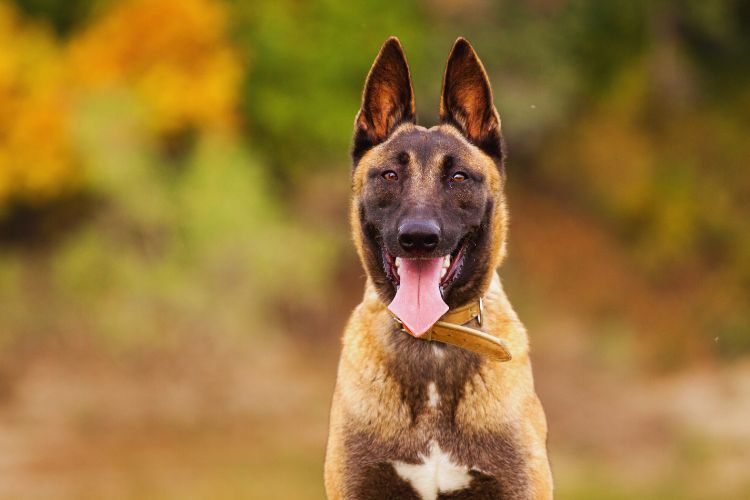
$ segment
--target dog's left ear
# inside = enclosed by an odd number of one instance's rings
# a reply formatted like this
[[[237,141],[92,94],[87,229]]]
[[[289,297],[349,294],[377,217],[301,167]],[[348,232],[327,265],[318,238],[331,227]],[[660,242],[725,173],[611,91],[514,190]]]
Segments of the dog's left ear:
[[[406,122],[416,123],[415,103],[408,64],[400,42],[396,37],[390,37],[383,45],[367,77],[363,93],[361,108],[355,119],[355,133],[352,154],[355,164],[368,149],[386,140],[399,124]]]
[[[443,81],[443,86],[440,103],[440,122],[453,124],[473,143],[489,155],[497,159],[502,159],[502,141],[499,114],[494,106],[491,86],[485,70],[475,51],[469,42],[463,38],[457,38],[449,56]]]

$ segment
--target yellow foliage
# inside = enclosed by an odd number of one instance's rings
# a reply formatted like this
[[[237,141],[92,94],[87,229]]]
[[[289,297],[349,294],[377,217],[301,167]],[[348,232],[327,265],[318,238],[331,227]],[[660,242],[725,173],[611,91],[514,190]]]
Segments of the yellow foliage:
[[[48,200],[75,186],[78,169],[71,123],[81,96],[112,88],[125,89],[134,95],[152,133],[161,136],[187,129],[224,129],[233,127],[242,71],[241,60],[227,42],[227,14],[223,5],[213,0],[131,0],[114,5],[90,25],[67,42],[61,43],[45,30],[22,21],[12,6],[0,0],[0,211],[12,198],[27,202]]]
[[[241,70],[239,58],[226,42],[227,15],[222,5],[212,0],[130,0],[115,7],[72,41],[70,49],[71,69],[75,83],[88,92],[102,87],[126,85],[134,91],[146,110],[150,126],[156,133],[169,133],[188,127],[198,128],[231,126],[237,101]]]
[[[68,120],[70,113],[70,93],[63,84],[64,78],[63,58],[51,35],[42,29],[23,25],[9,5],[0,2],[0,209],[12,196],[30,201],[43,200],[57,195],[72,184],[74,176],[74,157],[68,132]]]

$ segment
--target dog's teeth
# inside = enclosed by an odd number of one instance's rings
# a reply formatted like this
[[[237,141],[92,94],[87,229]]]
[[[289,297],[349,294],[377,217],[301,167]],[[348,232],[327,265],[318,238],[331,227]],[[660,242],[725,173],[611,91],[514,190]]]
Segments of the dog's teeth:
[[[443,260],[442,265],[443,268],[447,268],[450,267],[450,263],[451,259],[450,255],[446,255]]]
[[[395,260],[395,267],[398,268],[400,267],[401,263],[401,258],[399,257],[398,256]]]
[[[440,277],[441,279],[444,278],[447,273],[448,269],[447,267],[443,267],[441,273]]]

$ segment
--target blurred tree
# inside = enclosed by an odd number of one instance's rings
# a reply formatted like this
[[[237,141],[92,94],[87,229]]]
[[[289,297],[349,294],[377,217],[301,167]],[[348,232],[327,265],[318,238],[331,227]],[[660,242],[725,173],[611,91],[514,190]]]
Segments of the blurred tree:
[[[275,2],[232,2],[236,15],[236,38],[251,63],[244,87],[243,109],[252,142],[281,177],[298,177],[311,167],[323,167],[333,161],[337,165],[347,161],[347,152],[362,86],[369,67],[383,41],[392,34],[400,35],[412,60],[420,62],[425,41],[428,19],[413,1],[401,2],[397,8],[385,8],[381,2],[367,0],[353,4],[329,0],[316,0],[309,2],[282,0]]]
[[[0,218],[12,200],[35,204],[47,202],[71,188],[75,181],[75,155],[70,142],[68,123],[70,112],[69,93],[65,84],[66,70],[61,51],[48,31],[42,27],[24,21],[10,4],[0,3]]]
[[[95,6],[110,0],[68,0],[64,1],[54,0],[14,0],[14,2],[20,9],[23,13],[29,17],[44,21],[50,24],[59,35],[65,36],[86,23],[91,12]]]
[[[80,92],[84,94],[108,88],[127,87],[137,94],[137,102],[143,105],[148,121],[156,134],[168,136],[192,129],[233,128],[238,99],[238,86],[241,75],[241,63],[235,51],[227,42],[227,12],[223,4],[212,0],[128,0],[103,11],[92,25],[76,35],[70,42],[70,69]]]
[[[147,129],[144,142],[161,145],[161,157],[145,163],[160,176],[170,162],[163,152],[180,151],[187,166],[206,135],[224,134],[237,143],[236,129],[244,132],[244,146],[257,154],[257,168],[281,181],[266,188],[289,188],[287,197],[274,197],[273,210],[280,212],[312,174],[345,168],[353,121],[366,72],[385,37],[400,36],[411,63],[421,123],[434,122],[444,62],[455,36],[467,36],[476,46],[491,77],[510,149],[509,168],[517,182],[556,192],[583,213],[597,217],[621,242],[635,272],[655,287],[683,293],[695,304],[684,323],[694,336],[721,332],[725,353],[750,351],[750,258],[750,179],[746,166],[750,151],[750,1],[742,0],[701,1],[543,0],[486,2],[482,0],[408,0],[393,8],[371,0],[348,5],[334,0],[241,2],[236,0],[75,0],[61,3],[48,0],[19,0],[0,4],[0,204],[12,218],[11,201],[50,207],[64,193],[85,189],[126,204],[128,197],[111,189],[105,163],[87,161],[96,141],[82,141],[78,129],[82,110],[115,102],[140,115]],[[124,162],[121,189],[142,189],[141,177]],[[151,204],[134,202],[127,213],[141,215]]]

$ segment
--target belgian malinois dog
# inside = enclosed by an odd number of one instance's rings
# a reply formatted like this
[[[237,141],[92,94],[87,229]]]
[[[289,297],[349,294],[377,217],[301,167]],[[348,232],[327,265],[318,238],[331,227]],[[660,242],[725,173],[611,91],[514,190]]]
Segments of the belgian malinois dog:
[[[351,219],[353,238],[367,276],[364,300],[354,311],[345,330],[331,414],[325,466],[325,488],[330,499],[552,499],[552,481],[546,449],[547,427],[544,412],[534,389],[526,332],[506,297],[496,271],[504,256],[507,223],[504,158],[506,154],[488,77],[472,46],[462,37],[455,42],[447,62],[440,101],[440,124],[429,129],[416,125],[415,104],[407,60],[397,38],[387,39],[366,78],[361,107],[355,119]]]

